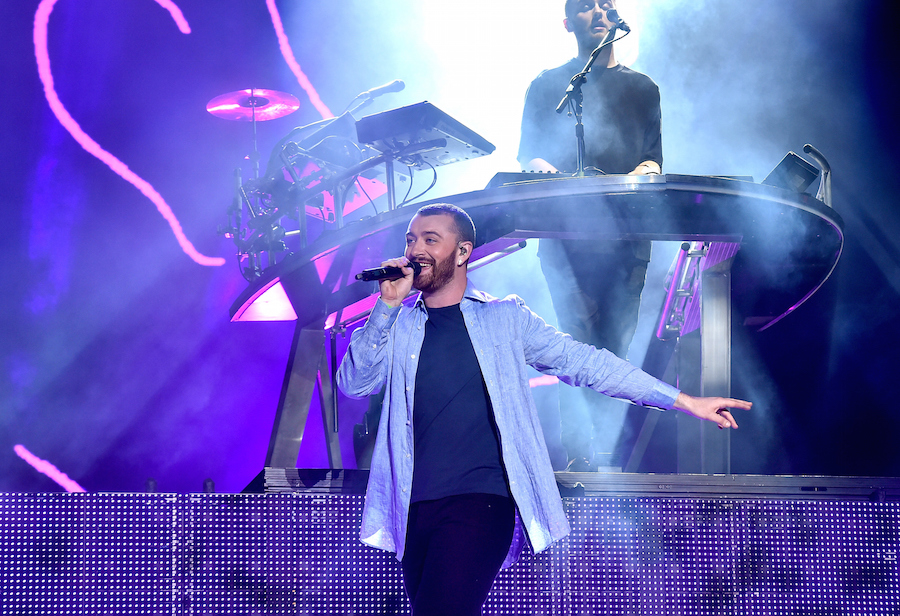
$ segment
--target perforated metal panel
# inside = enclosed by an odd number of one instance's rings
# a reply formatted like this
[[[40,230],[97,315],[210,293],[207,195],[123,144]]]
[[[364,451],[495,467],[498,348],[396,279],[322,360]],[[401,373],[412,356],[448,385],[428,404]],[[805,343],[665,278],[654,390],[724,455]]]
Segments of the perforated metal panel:
[[[363,498],[355,495],[293,494],[262,495],[0,494],[0,611],[4,614],[151,614],[254,615],[409,614],[398,565],[393,555],[362,545],[357,537]],[[897,556],[900,545],[900,503],[732,499],[619,498],[588,497],[564,500],[573,533],[538,556],[527,552],[515,566],[500,573],[483,612],[491,615],[609,614],[613,615],[798,614],[900,615],[900,575]]]
[[[0,494],[0,598],[3,614],[177,614],[177,569],[178,545],[175,539],[178,509],[175,496],[117,494]]]

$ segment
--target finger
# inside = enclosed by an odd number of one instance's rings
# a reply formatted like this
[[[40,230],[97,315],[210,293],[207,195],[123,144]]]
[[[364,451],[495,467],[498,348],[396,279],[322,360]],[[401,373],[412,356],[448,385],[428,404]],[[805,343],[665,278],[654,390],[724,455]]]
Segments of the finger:
[[[395,267],[401,269],[404,275],[402,279],[388,279],[387,281],[396,286],[400,280],[412,278],[415,274],[415,270],[411,267],[410,262],[406,257],[398,257],[383,261],[381,264],[382,267]]]
[[[394,258],[383,261],[381,264],[382,267],[404,267],[408,265],[408,260],[404,257],[397,257],[399,258]]]
[[[735,408],[745,410],[750,410],[754,403],[738,399],[725,398],[722,405],[731,408]]]
[[[737,429],[738,425],[731,413],[725,409],[719,409],[715,414],[719,417],[715,420],[720,429],[729,428]]]

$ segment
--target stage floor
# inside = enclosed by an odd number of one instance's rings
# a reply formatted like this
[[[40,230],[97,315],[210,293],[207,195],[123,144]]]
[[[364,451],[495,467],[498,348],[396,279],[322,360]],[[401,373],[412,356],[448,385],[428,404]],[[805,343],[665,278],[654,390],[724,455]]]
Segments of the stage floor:
[[[571,477],[569,489],[596,490],[602,482],[617,495],[564,497],[564,505],[574,532],[539,555],[529,553],[498,577],[485,608],[485,614],[667,614],[898,614],[900,603],[900,504],[896,479],[822,478],[775,478],[767,485],[759,478],[643,475]],[[349,472],[280,470],[282,477],[329,476],[330,489],[318,485],[260,494],[0,494],[0,607],[3,614],[408,614],[395,557],[360,544],[357,535],[363,497],[350,491],[359,476]],[[785,495],[762,494],[763,488],[785,490]],[[746,481],[748,494],[735,488]],[[690,494],[691,481],[700,492]]]

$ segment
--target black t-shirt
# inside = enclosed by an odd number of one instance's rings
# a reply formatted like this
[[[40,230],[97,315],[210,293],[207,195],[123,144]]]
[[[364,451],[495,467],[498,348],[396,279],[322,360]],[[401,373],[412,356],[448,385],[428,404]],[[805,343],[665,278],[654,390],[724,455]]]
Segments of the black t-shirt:
[[[593,67],[583,87],[583,122],[585,129],[585,164],[609,174],[623,174],[631,172],[640,163],[649,160],[662,164],[660,96],[658,86],[646,75],[619,65],[612,68]],[[575,120],[564,111],[558,115],[555,111],[573,75],[583,70],[583,62],[575,58],[564,65],[541,73],[531,84],[526,95],[518,159],[523,165],[534,158],[545,159],[561,171],[574,172],[576,168]]]
[[[419,357],[415,388],[413,417],[414,437],[414,467],[411,500],[415,502],[468,493],[483,493],[510,496],[502,464],[499,437],[483,377],[460,308],[459,304],[443,308],[429,308],[424,341]]]
[[[628,174],[642,162],[652,160],[662,166],[661,119],[659,87],[648,76],[620,65],[610,68],[593,67],[583,87],[583,122],[585,130],[585,167],[594,167],[608,174]],[[557,114],[555,110],[564,95],[572,76],[584,69],[584,63],[576,57],[562,66],[542,72],[531,84],[527,92],[523,114],[518,160],[523,165],[535,158],[542,158],[562,172],[574,172],[577,167],[575,120],[565,111]],[[647,241],[629,241],[629,250],[623,251],[618,243],[589,240],[541,240],[539,254],[544,259],[547,250],[563,251],[574,268],[581,259],[581,267],[589,267],[592,262],[585,255],[599,255],[607,261],[621,262],[623,268],[632,268],[634,259],[645,262],[650,260],[651,243]]]

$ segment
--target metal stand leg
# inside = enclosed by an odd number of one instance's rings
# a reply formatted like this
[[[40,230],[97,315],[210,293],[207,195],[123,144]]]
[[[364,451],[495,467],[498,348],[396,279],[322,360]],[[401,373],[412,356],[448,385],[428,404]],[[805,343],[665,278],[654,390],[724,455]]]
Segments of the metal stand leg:
[[[701,431],[700,424],[705,423],[685,413],[678,412],[676,416],[676,424],[677,470],[678,474],[694,474],[701,473]],[[699,331],[696,330],[678,339],[678,385],[683,391],[696,392],[701,390],[701,380],[700,371],[702,351]]]
[[[323,364],[318,374],[318,380],[320,396],[320,406],[330,469],[342,468],[342,462],[339,437],[337,426],[337,414],[335,409],[336,399],[336,394],[333,387],[332,372]],[[324,360],[324,347],[321,354]]]
[[[701,287],[701,395],[730,397],[731,391],[731,258],[703,272]],[[731,472],[730,459],[730,430],[720,430],[713,422],[702,421],[701,426],[701,472],[707,474],[727,474]]]
[[[388,205],[388,210],[392,211],[396,209],[395,178],[393,160],[389,158],[385,160],[385,167],[386,181]]]
[[[699,391],[702,396],[730,397],[731,351],[731,266],[740,246],[738,242],[685,243],[673,266],[673,276],[662,311],[657,336],[664,340],[673,335],[680,334],[677,345],[678,367],[676,371],[679,389],[689,392]],[[712,422],[700,421],[681,413],[677,417],[677,473],[730,474],[730,431],[720,431]],[[648,416],[628,465],[629,470],[636,469],[656,422],[655,418]],[[698,297],[699,301],[699,339],[696,330]]]
[[[325,333],[323,327],[305,328],[298,327],[295,331],[287,368],[265,463],[265,467],[295,468],[308,416],[310,404],[316,386],[318,384],[330,466],[334,468],[342,468],[338,434],[334,429],[331,378],[325,358]]]

